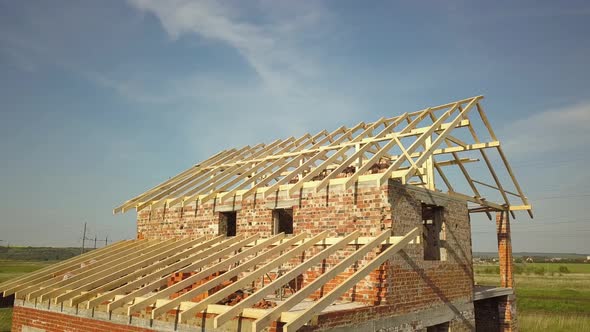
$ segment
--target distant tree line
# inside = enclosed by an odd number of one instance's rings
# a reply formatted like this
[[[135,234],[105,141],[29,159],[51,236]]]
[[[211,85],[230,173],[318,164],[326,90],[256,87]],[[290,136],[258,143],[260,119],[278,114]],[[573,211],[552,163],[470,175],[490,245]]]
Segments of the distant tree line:
[[[57,261],[71,258],[80,254],[80,248],[67,247],[65,248],[43,247],[10,247],[0,246],[0,260],[36,261]]]

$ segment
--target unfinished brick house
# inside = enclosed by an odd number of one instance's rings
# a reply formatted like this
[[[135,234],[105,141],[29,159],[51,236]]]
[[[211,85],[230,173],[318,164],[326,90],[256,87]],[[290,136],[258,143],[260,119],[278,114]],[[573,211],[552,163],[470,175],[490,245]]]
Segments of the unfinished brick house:
[[[516,211],[527,211],[532,218],[531,206],[521,189],[481,106],[482,95],[423,110],[310,135],[223,151],[117,207],[114,213],[137,210],[137,239],[119,242],[0,285],[3,296],[15,296],[14,331],[263,331],[505,331],[518,330],[513,288],[510,222]],[[474,286],[470,214],[496,214],[501,287]],[[476,164],[482,159],[480,171],[469,173],[468,168]],[[486,191],[499,198],[499,203],[483,197]],[[457,192],[461,180],[471,194]],[[474,179],[475,175],[490,177],[489,183]]]

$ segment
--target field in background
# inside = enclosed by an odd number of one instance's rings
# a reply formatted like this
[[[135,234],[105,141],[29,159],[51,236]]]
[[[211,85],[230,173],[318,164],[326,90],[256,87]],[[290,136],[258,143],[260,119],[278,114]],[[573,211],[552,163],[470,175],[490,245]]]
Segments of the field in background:
[[[81,250],[80,248],[68,247],[63,248],[45,247],[17,247],[13,246],[9,247],[4,246],[0,246],[0,261],[30,261],[34,262],[51,261],[58,261],[70,258],[80,254]],[[87,252],[92,249],[86,249]]]
[[[515,283],[517,298],[517,309],[519,325],[522,331],[590,331],[590,264],[538,263],[516,264],[514,268],[520,270],[515,276]],[[499,285],[499,274],[496,273],[497,265],[486,264],[474,266],[476,283],[484,285]]]
[[[40,262],[32,261],[22,261],[0,260],[0,283],[12,278],[14,278],[25,273],[31,272],[44,267],[55,262],[56,261],[44,261]],[[0,332],[7,332],[11,330],[11,326],[12,308],[0,308]]]
[[[522,331],[590,331],[590,264],[556,263],[529,263],[515,265],[516,273],[515,277],[517,297],[517,307],[519,323]],[[26,261],[0,260],[0,283],[19,275],[39,269],[55,262],[50,260],[36,261]],[[499,285],[498,265],[490,264],[474,265],[476,283],[484,285]],[[12,308],[0,308],[0,332],[10,331]],[[27,257],[39,257],[48,258],[56,253],[55,251],[40,250],[34,253],[23,254]],[[75,251],[67,250],[64,256],[69,255]]]

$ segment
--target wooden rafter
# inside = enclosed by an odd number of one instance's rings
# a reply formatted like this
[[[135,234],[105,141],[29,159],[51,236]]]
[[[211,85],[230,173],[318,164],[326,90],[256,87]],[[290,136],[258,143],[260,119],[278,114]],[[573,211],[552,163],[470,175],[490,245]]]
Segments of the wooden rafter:
[[[343,184],[345,189],[351,188],[355,183],[377,179],[377,185],[383,185],[392,178],[436,191],[436,177],[440,178],[451,193],[457,193],[458,187],[452,183],[442,170],[443,166],[455,165],[467,182],[469,194],[463,194],[478,203],[484,201],[487,208],[502,206],[505,211],[527,210],[532,217],[532,210],[523,208],[531,205],[521,188],[481,105],[483,95],[453,102],[367,123],[362,122],[350,128],[341,127],[330,133],[324,130],[313,136],[306,134],[297,139],[277,140],[270,144],[223,151],[203,162],[117,207],[114,212],[123,212],[131,208],[140,210],[149,206],[153,209],[183,205],[196,201],[202,204],[217,200],[217,204],[223,204],[230,200],[237,201],[283,194],[288,197],[306,190],[317,192],[326,188],[332,183]],[[479,151],[481,158],[502,198],[502,203],[494,203],[487,199],[473,181],[466,164],[478,162],[479,159],[463,158],[458,154],[467,151]],[[471,118],[478,116],[489,134],[490,140],[481,140]],[[497,168],[504,168],[509,176],[510,183],[506,184],[497,172]],[[499,151],[500,165],[489,157],[488,149]],[[437,163],[434,156],[447,155],[453,159]],[[510,193],[516,193],[520,202],[514,204],[514,195]],[[469,135],[460,135],[459,129],[468,131]],[[412,177],[419,177],[420,181],[417,185]],[[380,176],[370,176],[377,171]]]
[[[418,226],[404,236],[400,241],[392,245],[386,249],[375,258],[363,266],[343,282],[321,298],[308,308],[297,314],[294,319],[290,319],[283,329],[285,332],[296,331],[306,323],[311,320],[313,316],[319,313],[335,301],[348,290],[358,283],[362,279],[376,269],[394,254],[401,250],[411,242],[416,240],[417,236],[422,236],[422,229]]]
[[[91,255],[71,259],[45,270],[0,285],[1,289],[26,283],[47,274],[50,280],[56,277],[54,273],[69,267],[69,272],[77,270],[78,274],[63,280],[64,284],[44,288],[41,295],[50,302],[72,307],[82,305],[97,310],[110,312],[124,306],[129,316],[150,306],[152,319],[157,319],[174,309],[178,310],[178,322],[184,322],[203,310],[217,315],[213,325],[219,327],[231,319],[240,315],[256,319],[253,330],[260,330],[266,323],[278,319],[286,323],[290,330],[305,324],[311,316],[318,314],[344,292],[358,282],[393,254],[421,234],[418,228],[403,236],[391,236],[391,230],[385,231],[375,237],[360,237],[358,231],[341,238],[327,238],[328,232],[323,232],[310,237],[305,233],[286,238],[282,233],[267,239],[259,239],[258,235],[246,238],[242,237],[224,238],[224,237],[170,240],[137,240],[118,243],[96,251]],[[250,307],[285,285],[294,278],[344,249],[347,245],[357,249],[351,253],[345,250],[346,257],[314,281],[294,293],[278,306],[269,310],[254,309]],[[357,261],[380,247],[383,251],[359,266],[356,272],[303,312],[287,312],[290,308],[307,298],[311,293],[335,277]],[[287,271],[268,284],[256,290],[235,307],[216,304],[221,300],[275,270],[280,266],[290,266]],[[131,248],[139,255],[134,258],[126,254],[119,254],[117,259],[129,259],[129,264],[124,267],[118,263],[112,264],[106,254],[112,255],[128,252]],[[172,273],[191,272],[191,276],[173,284],[167,283]],[[190,302],[197,295],[208,292],[214,288],[215,292],[196,302]],[[299,263],[291,264],[313,247],[313,254]],[[89,258],[97,259],[95,263],[77,268]],[[183,291],[191,285],[190,291]]]

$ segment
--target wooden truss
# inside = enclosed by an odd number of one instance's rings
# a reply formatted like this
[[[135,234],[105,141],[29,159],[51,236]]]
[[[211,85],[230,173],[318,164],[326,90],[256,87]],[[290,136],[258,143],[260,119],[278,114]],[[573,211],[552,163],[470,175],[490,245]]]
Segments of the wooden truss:
[[[350,128],[341,127],[332,132],[322,131],[314,135],[307,134],[301,137],[275,141],[269,144],[261,144],[223,151],[115,208],[114,213],[135,209],[183,206],[194,203],[200,204],[216,200],[217,204],[248,199],[255,195],[264,198],[279,194],[288,196],[300,193],[304,189],[318,192],[331,185],[342,184],[347,190],[360,181],[371,181],[380,186],[392,178],[399,179],[402,183],[421,186],[435,191],[437,179],[442,181],[450,194],[478,205],[472,212],[508,211],[526,210],[532,218],[532,208],[521,188],[481,105],[483,95],[466,99],[390,118],[384,118],[372,123],[360,123]],[[493,180],[493,185],[477,180],[468,172],[468,163],[478,162],[480,159],[466,158],[459,155],[471,151],[477,152],[483,160],[486,168]],[[450,166],[457,167],[469,188],[470,194],[457,192],[443,169]],[[482,196],[481,191],[491,189],[499,192],[500,202],[494,202]],[[481,124],[488,139],[482,140],[476,130],[475,120]],[[496,166],[489,156],[490,150],[498,152],[500,159]],[[508,175],[508,185],[502,183],[498,168]],[[441,155],[450,156],[448,160],[440,160]]]
[[[403,236],[391,236],[391,230],[386,230],[373,238],[361,238],[358,231],[342,238],[328,238],[325,231],[307,239],[304,233],[287,238],[282,233],[267,239],[259,239],[258,235],[247,237],[224,237],[166,240],[133,240],[119,242],[54,265],[0,285],[0,290],[5,297],[14,294],[16,298],[46,305],[68,306],[107,311],[111,314],[128,315],[130,320],[135,313],[144,312],[154,320],[173,313],[177,321],[190,323],[201,312],[217,314],[214,318],[214,326],[219,327],[237,317],[249,318],[255,331],[260,331],[275,321],[285,322],[285,331],[295,331],[318,315],[397,252],[412,242],[418,243],[423,231],[418,227]],[[273,309],[257,309],[252,307],[261,300],[276,299],[275,294],[297,277],[337,253],[339,257],[349,254],[330,269],[291,294]],[[356,271],[317,301],[308,300],[313,293],[353,266]],[[250,288],[250,295],[233,306],[218,304],[231,295]],[[260,287],[251,287],[279,268],[292,267]],[[171,284],[171,277],[180,273],[190,273],[188,277]],[[368,262],[357,267],[356,263],[363,260]],[[343,250],[350,245],[355,251]],[[302,259],[306,251],[312,252]]]

